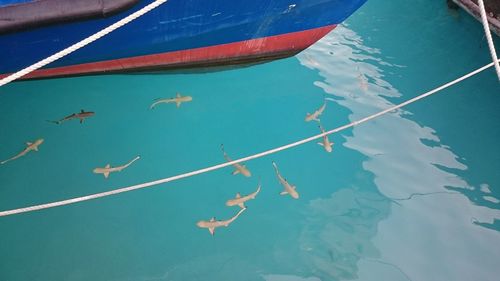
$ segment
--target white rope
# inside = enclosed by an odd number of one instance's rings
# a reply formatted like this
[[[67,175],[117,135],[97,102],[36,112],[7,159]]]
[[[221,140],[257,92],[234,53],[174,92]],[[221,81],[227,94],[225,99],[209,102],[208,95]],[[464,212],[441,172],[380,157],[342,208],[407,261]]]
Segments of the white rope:
[[[495,66],[496,72],[499,80],[500,82],[500,67],[498,61],[498,59],[495,48],[492,38],[487,17],[483,0],[479,0],[478,2],[479,4],[480,12],[485,33],[489,47],[492,59]]]
[[[160,5],[168,1],[169,0],[157,0],[117,22],[73,45],[30,66],[23,69],[4,78],[0,80],[0,87],[21,77],[57,60],[93,42],[117,29],[143,15],[154,9]]]
[[[334,133],[353,127],[390,112],[429,96],[475,75],[493,66],[493,62],[457,79],[428,92],[411,99],[407,101],[389,108],[372,115],[351,123],[311,137],[282,146],[249,156],[238,159],[233,161],[220,164],[194,171],[166,178],[162,179],[113,190],[55,202],[10,210],[0,212],[0,217],[55,207],[72,204],[79,202],[95,199],[144,188],[185,178],[223,168],[234,164],[243,162],[262,157],[304,144]]]

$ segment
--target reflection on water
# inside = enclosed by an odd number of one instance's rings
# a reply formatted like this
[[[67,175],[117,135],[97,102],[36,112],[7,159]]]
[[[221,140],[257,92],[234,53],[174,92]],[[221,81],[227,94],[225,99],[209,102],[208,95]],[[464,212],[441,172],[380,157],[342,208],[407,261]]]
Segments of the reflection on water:
[[[263,276],[264,280],[269,281],[320,281],[322,280],[316,277],[310,277],[304,278],[299,276],[289,275],[284,275],[272,274],[268,274],[270,275],[265,275]]]
[[[332,195],[331,199],[319,199],[311,202],[311,210],[316,218],[327,217],[325,224],[322,219],[308,221],[301,238],[302,246],[307,250],[304,259],[314,264],[320,276],[327,276],[337,280],[373,280],[373,272],[379,273],[378,280],[492,280],[496,272],[495,260],[500,258],[500,234],[491,230],[497,228],[500,214],[497,198],[490,194],[486,185],[479,187],[472,186],[459,174],[468,168],[449,147],[441,143],[437,132],[433,129],[410,120],[412,113],[403,108],[369,123],[354,128],[351,136],[346,136],[345,146],[361,153],[368,158],[363,163],[363,168],[374,175],[374,183],[382,195],[347,189]],[[384,62],[379,50],[364,46],[362,38],[345,26],[340,26],[333,32],[298,57],[302,64],[319,72],[323,79],[314,83],[337,103],[351,111],[350,120],[357,120],[393,105],[392,100],[401,98],[402,94],[384,79],[389,71],[403,67]],[[471,202],[467,192],[481,192],[483,200]],[[391,270],[385,265],[391,265]]]
[[[310,211],[307,221],[299,238],[303,252],[303,262],[307,264],[312,268],[315,275],[327,280],[332,277],[336,280],[355,280],[358,276],[358,263],[360,259],[365,258],[379,259],[380,255],[372,240],[376,234],[379,222],[387,217],[390,211],[390,201],[378,194],[354,189],[344,189],[332,194],[331,198],[312,200],[309,205]]]

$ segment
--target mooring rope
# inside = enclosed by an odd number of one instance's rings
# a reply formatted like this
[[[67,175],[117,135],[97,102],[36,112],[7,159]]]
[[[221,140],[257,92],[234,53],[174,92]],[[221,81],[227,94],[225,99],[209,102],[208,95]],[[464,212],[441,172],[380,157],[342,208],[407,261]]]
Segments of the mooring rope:
[[[496,70],[497,76],[500,82],[500,67],[498,62],[498,58],[496,52],[489,27],[489,23],[487,18],[484,4],[483,0],[478,0],[480,11],[482,22],[487,40],[491,56]]]
[[[149,182],[139,184],[113,190],[65,200],[15,209],[0,212],[0,217],[29,212],[71,204],[75,203],[99,198],[140,189],[189,177],[230,166],[234,164],[256,159],[307,143],[323,137],[361,124],[415,102],[429,96],[471,77],[493,66],[493,62],[463,76],[434,89],[404,102],[364,118],[342,126],[308,138],[304,139],[282,146],[249,156],[232,161],[220,164],[178,175]]]
[[[157,0],[113,24],[69,47],[50,56],[34,64],[8,76],[0,80],[0,87],[21,77],[30,73],[67,55],[91,43],[138,18],[159,6],[169,0]]]

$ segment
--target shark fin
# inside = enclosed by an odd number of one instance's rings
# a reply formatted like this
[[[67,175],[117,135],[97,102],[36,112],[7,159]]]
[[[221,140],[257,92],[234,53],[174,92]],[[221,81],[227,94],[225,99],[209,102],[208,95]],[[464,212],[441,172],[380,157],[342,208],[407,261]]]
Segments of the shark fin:
[[[238,192],[235,197],[238,199],[239,198],[241,198],[241,194]]]
[[[110,173],[108,172],[104,172],[103,174],[105,178],[108,178]]]
[[[242,209],[246,209],[246,205],[245,207],[244,203],[239,203],[238,206]]]
[[[324,147],[324,144],[320,142],[317,143],[317,144]]]
[[[178,109],[181,105],[181,101],[176,101],[176,105]]]
[[[212,236],[214,236],[215,232],[215,228],[213,227],[208,228],[209,231]]]
[[[280,192],[280,195],[286,195],[289,193],[287,191],[284,191]]]
[[[80,113],[84,113],[84,110],[82,108]]]
[[[33,147],[34,152],[35,151],[38,151],[38,147]]]
[[[150,105],[150,109],[154,109],[159,102],[155,102]]]
[[[210,219],[210,222],[214,222],[216,219],[217,218],[213,217]]]
[[[180,93],[176,93],[176,97],[179,98],[181,97]]]
[[[26,145],[29,146],[33,144],[34,143],[28,142],[26,142]]]
[[[292,186],[290,187],[294,190],[296,190],[296,186]]]
[[[232,174],[232,175],[236,175],[240,173],[241,172],[237,169],[233,171]]]
[[[110,168],[110,164],[108,164],[104,167],[106,168]]]
[[[84,120],[84,118],[80,118],[80,124],[82,124]]]

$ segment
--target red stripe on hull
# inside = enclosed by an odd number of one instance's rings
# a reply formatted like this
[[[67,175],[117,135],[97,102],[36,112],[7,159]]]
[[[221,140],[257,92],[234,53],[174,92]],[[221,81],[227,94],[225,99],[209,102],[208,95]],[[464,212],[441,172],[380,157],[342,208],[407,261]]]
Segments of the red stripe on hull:
[[[102,73],[105,72],[119,72],[149,69],[157,69],[191,67],[207,65],[214,65],[242,61],[248,62],[265,58],[282,57],[293,55],[305,49],[320,39],[336,27],[336,24],[324,27],[303,31],[232,43],[200,48],[148,55],[89,63],[61,67],[42,69],[32,72],[21,79],[56,77]],[[7,74],[0,74],[0,79],[9,75]]]

